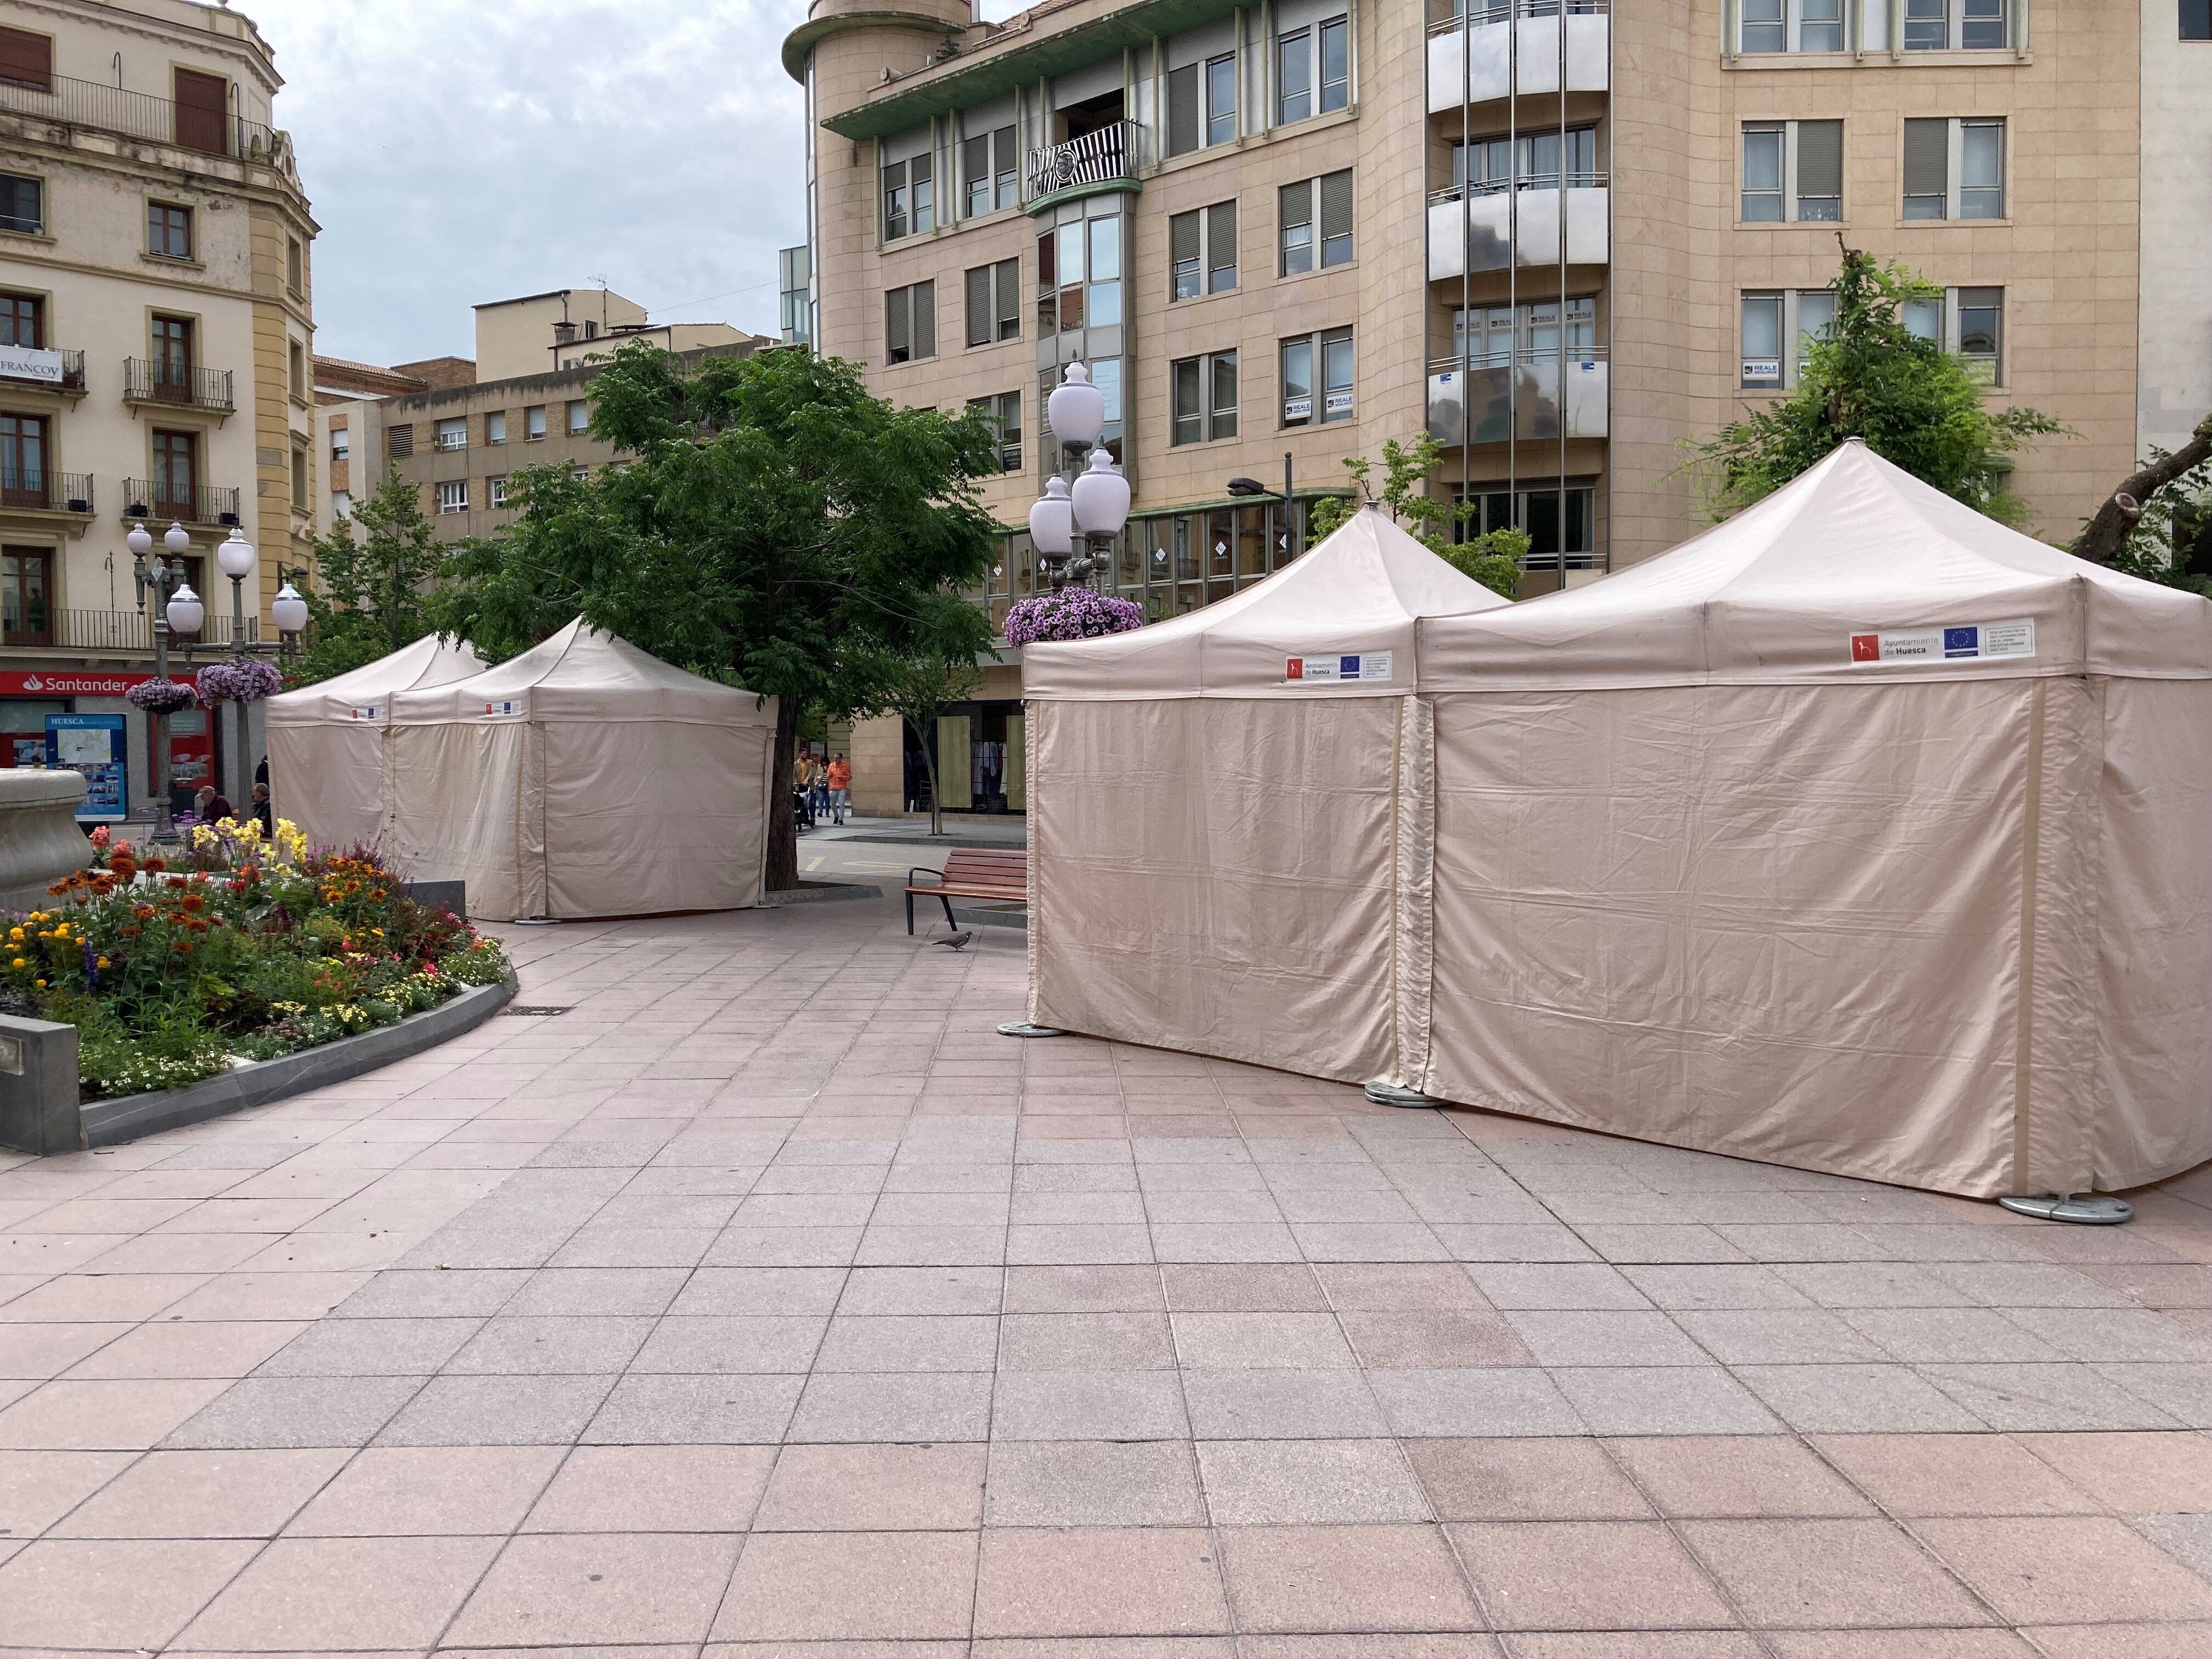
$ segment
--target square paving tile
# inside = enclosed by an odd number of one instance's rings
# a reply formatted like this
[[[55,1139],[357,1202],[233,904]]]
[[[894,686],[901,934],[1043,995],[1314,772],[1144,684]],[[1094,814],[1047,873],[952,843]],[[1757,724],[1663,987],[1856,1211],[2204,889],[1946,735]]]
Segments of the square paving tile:
[[[978,1443],[936,1445],[789,1445],[781,1449],[751,1528],[757,1532],[970,1530],[981,1525],[987,1448]]]
[[[1553,1368],[1550,1376],[1592,1432],[1608,1435],[1748,1435],[1778,1432],[1782,1425],[1727,1371],[1717,1367],[1667,1366]]]
[[[735,1373],[659,1376],[635,1371],[617,1380],[580,1437],[587,1443],[620,1444],[774,1444],[785,1434],[803,1383],[798,1376]]]
[[[1995,1622],[1982,1606],[1888,1521],[1839,1520],[1694,1521],[1679,1523],[1679,1530],[1756,1626],[1784,1628],[1971,1626]]]
[[[2121,1522],[2100,1516],[1918,1521],[1914,1528],[1932,1550],[2010,1622],[2024,1625],[2161,1620],[2199,1620],[2212,1617],[2212,1587]]]
[[[657,1322],[647,1317],[613,1316],[508,1316],[489,1319],[443,1367],[451,1374],[514,1375],[551,1374],[578,1375],[617,1373],[625,1369]]]
[[[794,1442],[975,1441],[988,1438],[994,1379],[989,1372],[941,1372],[832,1374],[817,1370],[806,1382],[786,1437]]]
[[[348,1648],[419,1649],[433,1643],[501,1546],[497,1538],[290,1538],[273,1543],[194,1620],[177,1643],[179,1650],[306,1651]]]
[[[999,1366],[1010,1370],[1057,1370],[1102,1367],[1127,1370],[1172,1367],[1176,1362],[1166,1317],[1162,1312],[1007,1314],[999,1324]]]
[[[776,1454],[766,1446],[687,1445],[582,1445],[573,1449],[532,1510],[522,1528],[529,1532],[735,1533],[743,1531],[750,1522]]]
[[[1498,1313],[1483,1310],[1386,1310],[1340,1313],[1339,1321],[1361,1364],[1375,1369],[1474,1368],[1534,1364],[1534,1358],[1519,1334]]]
[[[2022,1431],[2155,1430],[2180,1426],[2173,1415],[2114,1382],[2100,1369],[2077,1363],[2014,1364],[1924,1364],[1916,1368],[1925,1379],[1993,1428]]]
[[[1224,1528],[1216,1534],[1238,1626],[1248,1632],[1360,1632],[1480,1630],[1484,1626],[1450,1551],[1433,1526],[1348,1526]]]
[[[155,1444],[232,1386],[219,1379],[98,1381],[72,1381],[64,1379],[28,1389],[0,1413],[0,1449],[139,1449]],[[13,1391],[0,1386],[0,1400]]]
[[[1881,1363],[1893,1357],[1836,1314],[1812,1308],[1786,1307],[1680,1311],[1676,1316],[1680,1327],[1723,1364]]]
[[[1802,1443],[1790,1437],[1739,1436],[1631,1438],[1611,1442],[1612,1453],[1665,1516],[1689,1517],[1820,1517],[1872,1516],[1875,1507]]]
[[[1750,1365],[1735,1367],[1733,1374],[1791,1428],[1805,1433],[1903,1433],[1975,1431],[1986,1426],[1981,1419],[1905,1366],[1898,1364]]]
[[[1516,1261],[1510,1259],[1471,1264],[1465,1270],[1492,1305],[1503,1310],[1637,1310],[1647,1309],[1651,1304],[1630,1277],[1611,1265],[1596,1262]]]
[[[1733,1628],[1735,1618],[1710,1581],[1666,1528],[1656,1523],[1635,1522],[1457,1523],[1448,1529],[1497,1627],[1511,1630],[1656,1630],[1687,1627]]]
[[[1315,1440],[1207,1441],[1198,1443],[1197,1455],[1209,1512],[1218,1526],[1360,1523],[1426,1521],[1429,1506],[1397,1446],[1393,1440]]]
[[[161,1451],[147,1454],[56,1528],[56,1535],[89,1538],[247,1538],[273,1536],[347,1460],[343,1449],[241,1449],[206,1451]]]
[[[1401,1437],[1561,1436],[1584,1432],[1585,1423],[1548,1373],[1534,1367],[1455,1370],[1433,1369],[1369,1371],[1364,1375],[1393,1433]]]
[[[982,1560],[975,1590],[975,1627],[977,1637],[1204,1635],[1229,1630],[1212,1539],[1203,1530],[1150,1527],[1050,1529],[995,1528],[983,1534]]]
[[[987,1521],[993,1527],[1114,1527],[1204,1526],[1206,1520],[1189,1443],[1181,1441],[1000,1441],[991,1446]]]
[[[562,1458],[558,1447],[370,1448],[359,1452],[286,1528],[289,1536],[504,1534],[518,1525]]]
[[[1812,1445],[1887,1510],[1898,1516],[1974,1516],[2081,1513],[2095,1510],[2095,1501],[2014,1440],[2002,1435],[1843,1435],[1817,1437]]]
[[[1595,1438],[1416,1439],[1404,1442],[1403,1450],[1439,1519],[1452,1521],[1527,1521],[1645,1519],[1653,1513],[1645,1500]]]
[[[2191,1433],[2096,1433],[2093,1434],[2042,1434],[2022,1437],[2019,1443],[2094,1503],[2122,1513],[2212,1512],[2212,1441]]]
[[[1192,1370],[1243,1368],[1351,1369],[1357,1364],[1334,1315],[1327,1313],[1255,1312],[1178,1312],[1172,1315],[1176,1356],[1182,1366]]]
[[[713,1626],[715,1638],[760,1643],[876,1643],[966,1638],[976,1592],[976,1534],[970,1532],[892,1532],[758,1533],[749,1539]]]
[[[119,1451],[0,1450],[0,1537],[19,1540],[34,1537],[131,1465],[135,1454]]]
[[[812,1368],[817,1372],[873,1372],[988,1371],[993,1368],[998,1355],[1000,1321],[987,1316],[839,1316],[832,1318]]]
[[[160,1651],[261,1547],[248,1540],[53,1540],[33,1542],[0,1564],[0,1608],[5,1608],[5,1641],[13,1647],[62,1650],[110,1650]]]
[[[509,1540],[443,1639],[447,1646],[587,1646],[605,1644],[699,1643],[708,1634],[738,1553],[739,1537],[713,1534],[528,1534]]]
[[[1389,1431],[1364,1374],[1356,1370],[1255,1369],[1223,1370],[1186,1370],[1181,1376],[1194,1437],[1202,1439],[1371,1437]]]
[[[200,1321],[144,1324],[104,1344],[68,1370],[70,1377],[110,1379],[211,1377],[229,1380],[245,1376],[303,1328],[300,1324],[271,1321],[222,1322]]]
[[[997,1378],[992,1407],[991,1437],[994,1439],[1036,1440],[1133,1440],[1188,1438],[1189,1430],[1180,1380],[1174,1371],[1096,1371],[1005,1373]]]
[[[834,1310],[846,1316],[890,1315],[994,1315],[1000,1310],[1003,1285],[1008,1277],[1002,1268],[979,1267],[939,1266],[856,1267],[849,1273]]]
[[[378,1445],[465,1446],[505,1446],[568,1443],[580,1437],[616,1380],[611,1376],[444,1376],[431,1379],[376,1436]]]
[[[1179,1312],[1326,1312],[1330,1305],[1312,1267],[1294,1261],[1243,1263],[1194,1261],[1164,1264],[1158,1269],[1169,1307]]]
[[[769,1372],[804,1373],[811,1370],[829,1322],[820,1315],[718,1317],[665,1316],[653,1324],[651,1334],[629,1364],[630,1373]]]
[[[1149,1265],[1064,1266],[1022,1266],[1006,1270],[1004,1311],[1009,1315],[1077,1314],[1130,1314],[1158,1311],[1165,1307],[1160,1269]]]

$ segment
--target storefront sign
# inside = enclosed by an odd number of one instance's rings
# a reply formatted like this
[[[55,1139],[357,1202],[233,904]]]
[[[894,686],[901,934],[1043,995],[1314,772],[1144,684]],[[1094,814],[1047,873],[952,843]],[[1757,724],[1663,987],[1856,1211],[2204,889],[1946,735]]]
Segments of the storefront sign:
[[[82,822],[117,822],[128,817],[127,754],[125,716],[118,714],[61,714],[45,717],[47,769],[76,770],[85,776],[88,793],[75,816]]]
[[[43,697],[86,696],[119,697],[131,687],[154,679],[153,674],[132,672],[106,673],[62,670],[0,672],[0,696],[22,696]]]
[[[57,386],[62,383],[64,369],[62,353],[55,350],[42,349],[17,345],[0,345],[0,377]]]
[[[1285,681],[1305,683],[1357,681],[1389,681],[1392,677],[1392,652],[1290,658],[1286,659]]]
[[[1850,660],[1854,665],[2032,658],[2036,654],[2033,623],[2031,618],[1997,623],[1854,635],[1850,638]]]

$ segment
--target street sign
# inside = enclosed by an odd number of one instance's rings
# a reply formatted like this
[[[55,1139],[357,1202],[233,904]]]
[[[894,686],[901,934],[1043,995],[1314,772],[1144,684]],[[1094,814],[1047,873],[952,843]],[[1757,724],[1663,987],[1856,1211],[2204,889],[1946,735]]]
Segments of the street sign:
[[[75,815],[82,822],[116,822],[128,817],[127,753],[125,716],[118,714],[61,714],[45,717],[47,769],[82,772],[87,781],[87,797]]]

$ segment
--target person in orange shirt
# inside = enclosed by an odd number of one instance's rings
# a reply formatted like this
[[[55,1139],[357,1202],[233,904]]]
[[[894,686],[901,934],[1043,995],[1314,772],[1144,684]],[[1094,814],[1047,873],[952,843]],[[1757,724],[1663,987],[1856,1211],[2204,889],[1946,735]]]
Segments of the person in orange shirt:
[[[825,769],[833,824],[844,824],[848,804],[851,768],[841,751],[832,757]]]

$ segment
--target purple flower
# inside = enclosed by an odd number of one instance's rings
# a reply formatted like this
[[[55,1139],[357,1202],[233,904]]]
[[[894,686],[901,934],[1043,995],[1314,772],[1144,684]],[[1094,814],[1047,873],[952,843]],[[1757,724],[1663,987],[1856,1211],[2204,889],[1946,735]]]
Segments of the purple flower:
[[[1132,600],[1080,588],[1069,588],[1024,599],[1010,607],[1003,632],[1009,644],[1018,647],[1042,641],[1073,641],[1127,631],[1145,625],[1143,608]]]
[[[258,701],[282,690],[282,674],[273,665],[257,659],[242,658],[212,665],[199,671],[196,679],[199,701],[210,706],[220,700],[243,703]]]
[[[197,699],[192,685],[169,679],[153,679],[127,688],[124,694],[127,701],[150,715],[175,713],[192,706]]]

